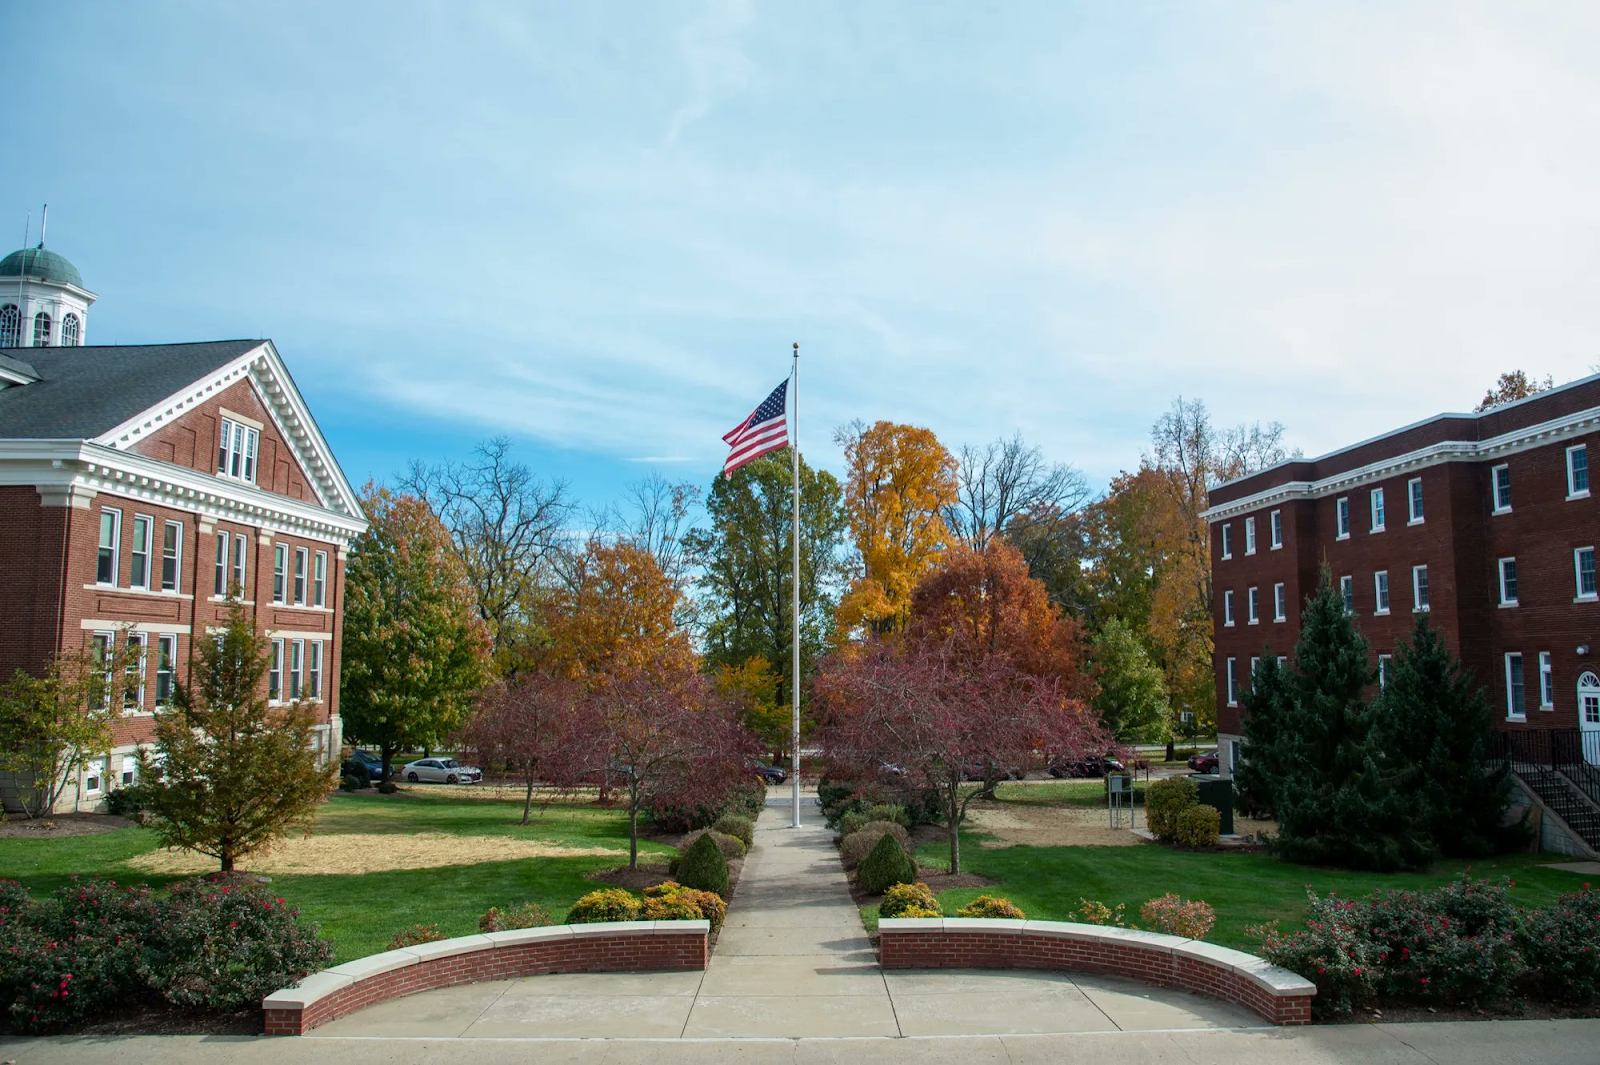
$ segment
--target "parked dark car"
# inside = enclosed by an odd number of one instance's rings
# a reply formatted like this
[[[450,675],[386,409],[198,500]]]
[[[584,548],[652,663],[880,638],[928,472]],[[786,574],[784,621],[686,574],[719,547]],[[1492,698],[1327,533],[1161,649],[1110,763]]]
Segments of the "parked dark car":
[[[358,762],[365,766],[369,777],[374,783],[381,780],[382,763],[381,758],[361,749],[354,749],[346,761]]]
[[[1219,771],[1219,756],[1217,750],[1212,751],[1195,754],[1188,759],[1188,766],[1193,772],[1203,774],[1213,774]]]
[[[1090,756],[1077,759],[1055,759],[1048,765],[1047,769],[1051,776],[1059,778],[1065,777],[1084,778],[1102,778],[1111,773],[1121,773],[1126,771],[1124,764],[1117,759],[1106,756]]]
[[[989,766],[981,763],[973,763],[963,767],[963,779],[969,781],[982,781],[986,779]],[[1022,780],[1026,774],[1021,767],[1000,768],[995,774],[997,780]]]
[[[785,783],[787,776],[786,771],[780,767],[765,764],[758,761],[751,761],[751,768],[760,779],[767,785],[779,785]]]

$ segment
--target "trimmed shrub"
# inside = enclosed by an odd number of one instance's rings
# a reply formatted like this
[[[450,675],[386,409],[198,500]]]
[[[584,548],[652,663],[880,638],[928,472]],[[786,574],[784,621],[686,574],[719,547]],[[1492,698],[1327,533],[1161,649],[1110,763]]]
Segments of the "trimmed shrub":
[[[891,822],[868,822],[857,831],[845,837],[840,843],[841,861],[846,869],[856,869],[884,835],[892,835],[905,847],[908,842],[908,835],[902,827]]]
[[[1125,904],[1118,904],[1114,909],[1096,900],[1081,898],[1078,913],[1083,923],[1108,927],[1127,927],[1125,916]]]
[[[866,812],[869,821],[883,821],[895,823],[906,829],[912,828],[911,818],[905,806],[898,803],[880,803],[870,807]]]
[[[676,873],[676,878],[684,887],[713,892],[725,899],[728,893],[728,865],[714,833],[706,833],[697,838],[683,855]],[[722,837],[737,844],[731,837]]]
[[[699,829],[687,835],[678,847],[679,856],[686,856],[691,848],[703,837],[710,836],[726,861],[741,858],[746,854],[746,846],[739,838],[711,829]]]
[[[871,820],[865,810],[854,810],[845,814],[839,819],[838,828],[841,837],[848,837],[857,833]]]
[[[640,909],[640,901],[627,891],[619,888],[608,888],[591,892],[579,898],[568,911],[564,923],[571,924],[637,920]]]
[[[340,766],[341,777],[352,777],[356,779],[359,788],[365,788],[371,784],[371,772],[367,764],[354,758],[344,760]]]
[[[1197,803],[1198,787],[1189,776],[1176,776],[1153,782],[1147,787],[1147,819],[1150,830],[1160,840],[1169,842],[1176,837],[1179,814]]]
[[[879,907],[879,917],[892,918],[911,916],[942,916],[942,910],[932,890],[924,883],[919,882],[912,884],[896,884],[887,890]],[[910,910],[918,910],[914,915]]]
[[[715,831],[736,838],[744,844],[746,849],[753,845],[754,823],[751,818],[738,814],[729,814],[721,816],[711,828]]]
[[[1021,909],[1005,898],[984,895],[975,898],[966,906],[958,910],[956,916],[966,918],[1017,919],[1025,919],[1026,915]]]
[[[1535,978],[1543,993],[1550,998],[1565,1001],[1585,1001],[1600,994],[1600,951],[1596,948],[1600,937],[1600,894],[1585,888],[1582,892],[1563,894],[1550,907],[1527,914],[1517,929],[1517,942],[1534,971]]]
[[[657,898],[679,893],[688,890],[674,880],[667,880],[662,883],[645,888],[640,894],[645,898]]]
[[[1197,804],[1182,810],[1177,816],[1174,840],[1182,847],[1197,848],[1216,845],[1219,839],[1220,813],[1216,808],[1205,804]]]
[[[1322,904],[1327,902],[1312,895],[1312,918],[1304,930],[1284,936],[1274,925],[1255,930],[1262,936],[1261,956],[1270,962],[1297,973],[1316,984],[1318,993],[1313,1000],[1313,1011],[1319,1016],[1346,1014],[1372,1000],[1378,984],[1378,951],[1362,935],[1349,916]]]
[[[895,884],[907,884],[915,882],[917,872],[915,863],[899,840],[892,834],[886,832],[859,866],[856,879],[864,892],[874,895],[882,894]]]
[[[505,931],[526,928],[551,926],[554,922],[545,908],[534,902],[529,902],[502,910],[498,907],[491,907],[479,921],[479,931],[485,933]]]
[[[350,775],[345,775],[340,777],[339,790],[345,792],[352,792],[363,789],[364,785],[355,777]]]
[[[653,921],[698,920],[702,918],[702,914],[697,904],[680,894],[653,897],[644,899],[640,905],[639,919]]]
[[[394,950],[429,942],[441,941],[447,938],[434,924],[418,924],[409,929],[395,934],[391,939],[386,949]]]
[[[710,921],[710,930],[713,934],[721,930],[727,911],[727,903],[716,893],[679,887],[678,891],[670,896],[676,900],[690,904],[696,908],[698,917]]]
[[[106,794],[105,802],[107,813],[117,816],[130,817],[145,809],[148,799],[148,793],[140,784],[124,785]]]
[[[1161,897],[1147,901],[1140,909],[1140,917],[1147,927],[1155,931],[1196,940],[1203,939],[1213,929],[1216,919],[1214,909],[1202,900],[1185,900],[1172,892]]]

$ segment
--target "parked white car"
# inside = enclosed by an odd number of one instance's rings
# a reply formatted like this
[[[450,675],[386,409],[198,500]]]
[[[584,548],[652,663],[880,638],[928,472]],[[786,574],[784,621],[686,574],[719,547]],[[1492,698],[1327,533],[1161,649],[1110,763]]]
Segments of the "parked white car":
[[[475,767],[463,765],[452,758],[425,758],[405,765],[400,774],[407,782],[438,782],[450,784],[479,782],[482,778],[482,771]]]

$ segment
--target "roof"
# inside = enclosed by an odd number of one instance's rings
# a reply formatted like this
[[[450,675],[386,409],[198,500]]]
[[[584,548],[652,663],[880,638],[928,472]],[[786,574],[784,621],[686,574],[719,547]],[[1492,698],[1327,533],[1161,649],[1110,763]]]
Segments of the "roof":
[[[41,246],[22,249],[13,252],[0,261],[0,277],[26,277],[67,284],[80,288],[84,287],[80,273],[74,265],[64,257],[55,252]]]
[[[260,340],[230,340],[210,342],[154,345],[0,348],[0,359],[24,361],[39,379],[27,385],[0,390],[0,439],[92,439],[120,425],[264,343]]]

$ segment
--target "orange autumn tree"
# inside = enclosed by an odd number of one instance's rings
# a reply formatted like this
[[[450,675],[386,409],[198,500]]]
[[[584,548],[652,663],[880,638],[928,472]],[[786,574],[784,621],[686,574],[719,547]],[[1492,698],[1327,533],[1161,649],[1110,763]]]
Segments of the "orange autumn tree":
[[[627,670],[645,662],[668,662],[679,668],[692,668],[695,656],[687,634],[674,620],[681,594],[678,586],[660,567],[651,553],[629,540],[610,545],[592,540],[572,561],[566,588],[546,602],[545,628],[548,644],[543,655],[543,667],[551,672],[589,683],[601,675]]]
[[[862,568],[836,612],[841,637],[862,630],[881,634],[902,628],[909,615],[912,591],[951,539],[942,511],[956,501],[957,463],[931,430],[880,420],[869,428],[858,421],[837,431],[834,439],[844,450],[847,473],[845,508]]]

